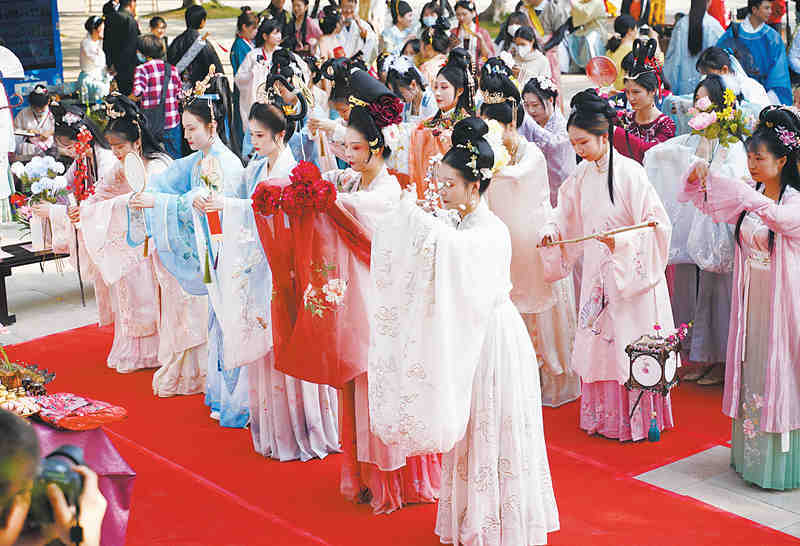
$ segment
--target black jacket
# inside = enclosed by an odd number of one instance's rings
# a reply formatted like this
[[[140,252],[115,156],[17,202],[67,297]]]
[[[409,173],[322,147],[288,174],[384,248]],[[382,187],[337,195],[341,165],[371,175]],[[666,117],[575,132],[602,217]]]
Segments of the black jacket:
[[[118,7],[114,5],[113,0],[110,0],[104,4],[102,10],[105,21],[105,36],[110,37],[103,40],[103,50],[105,54],[107,67],[111,67],[114,53],[112,45],[113,41],[109,38],[114,35],[114,25],[116,21]]]
[[[130,93],[128,87],[132,84],[135,67],[139,64],[137,57],[137,43],[140,32],[138,24],[129,11],[123,9],[117,12],[112,34],[105,39],[111,39],[112,57],[112,63],[117,73],[117,81],[120,88],[120,92],[126,95]]]
[[[182,80],[190,82],[192,86],[198,81],[203,79],[208,73],[210,65],[215,65],[217,73],[224,73],[223,66],[214,48],[207,42],[205,46],[189,65],[181,75]],[[178,63],[191,46],[198,38],[201,34],[196,30],[192,29],[188,29],[173,40],[168,49],[167,56],[168,62],[174,66]]]

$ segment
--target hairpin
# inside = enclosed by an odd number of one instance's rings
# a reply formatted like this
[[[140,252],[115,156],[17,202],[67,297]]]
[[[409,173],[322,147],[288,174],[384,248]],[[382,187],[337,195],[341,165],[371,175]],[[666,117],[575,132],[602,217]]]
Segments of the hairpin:
[[[351,105],[351,106],[355,106],[368,107],[369,103],[352,95],[349,97],[349,101]]]
[[[107,117],[112,120],[117,119],[123,117],[125,113],[116,109],[111,103],[105,102],[105,108]]]
[[[192,89],[187,93],[185,92],[181,93],[181,100],[184,106],[188,106],[193,103],[195,99],[199,98],[204,95],[206,91],[210,86],[211,79],[215,76],[216,69],[215,65],[211,64],[207,75],[203,79],[196,82],[193,89]]]
[[[484,97],[484,104],[500,104],[509,101],[513,102],[513,98],[507,97],[501,93],[497,92],[489,93]]]
[[[545,90],[549,90],[558,93],[558,88],[555,84],[552,79],[544,75],[535,75],[533,78],[536,82],[540,89]]]

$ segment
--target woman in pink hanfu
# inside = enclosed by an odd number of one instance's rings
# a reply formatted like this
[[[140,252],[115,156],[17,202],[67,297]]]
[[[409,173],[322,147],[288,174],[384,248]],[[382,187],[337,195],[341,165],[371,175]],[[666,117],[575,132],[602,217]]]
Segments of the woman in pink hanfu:
[[[737,244],[735,256],[731,321],[729,330],[723,412],[732,418],[731,462],[735,470],[746,481],[764,488],[782,490],[800,487],[800,298],[798,294],[797,272],[800,261],[800,175],[797,162],[800,149],[800,119],[788,109],[770,108],[762,111],[758,128],[747,142],[748,166],[756,186],[710,173],[706,163],[696,163],[685,178],[682,199],[693,201],[696,207],[717,221],[735,224]]]
[[[563,278],[568,274],[579,255],[583,254],[583,273],[577,330],[572,365],[583,381],[580,421],[580,427],[591,434],[596,433],[622,441],[642,439],[647,436],[651,415],[655,411],[657,427],[661,430],[673,427],[670,397],[645,392],[632,416],[631,411],[639,394],[624,387],[631,369],[625,347],[657,326],[668,331],[674,326],[664,272],[668,258],[671,224],[657,193],[647,179],[644,169],[634,161],[610,150],[615,110],[592,89],[576,94],[571,103],[573,111],[568,120],[568,132],[575,151],[583,160],[561,187],[553,223],[542,230],[542,243],[581,236],[651,221],[657,222],[656,227],[641,229],[573,244],[555,245],[543,249],[546,279]]]
[[[39,203],[33,207],[34,214],[50,218],[53,234],[53,249],[57,252],[68,252],[77,266],[79,260],[83,277],[94,282],[100,325],[115,323],[114,341],[107,359],[108,366],[124,373],[158,366],[158,320],[157,287],[153,274],[151,261],[128,253],[126,260],[111,264],[96,263],[98,256],[93,253],[86,241],[85,227],[94,229],[94,223],[79,223],[80,213],[78,207],[71,207],[69,215],[66,205]],[[55,119],[55,134],[57,145],[72,158],[77,156],[78,136],[82,131],[90,131],[92,138],[86,159],[88,179],[85,184],[94,188],[94,194],[80,204],[86,210],[114,197],[130,191],[121,174],[120,164],[96,126],[77,109],[53,108]],[[74,186],[78,164],[75,160],[64,176],[70,186]],[[123,235],[116,242],[119,247],[127,246]],[[103,216],[107,219],[110,215],[107,210]]]

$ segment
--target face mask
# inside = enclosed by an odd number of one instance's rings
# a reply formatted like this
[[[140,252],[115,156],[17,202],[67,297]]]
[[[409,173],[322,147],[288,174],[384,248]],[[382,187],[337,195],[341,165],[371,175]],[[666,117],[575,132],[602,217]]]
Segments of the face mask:
[[[524,57],[530,54],[531,50],[532,49],[530,45],[525,45],[523,46],[517,46],[517,52],[519,56]]]
[[[428,27],[433,27],[437,20],[437,16],[426,16],[424,17],[423,18],[423,24]]]
[[[520,25],[513,24],[508,26],[507,29],[508,34],[513,38],[520,27]]]

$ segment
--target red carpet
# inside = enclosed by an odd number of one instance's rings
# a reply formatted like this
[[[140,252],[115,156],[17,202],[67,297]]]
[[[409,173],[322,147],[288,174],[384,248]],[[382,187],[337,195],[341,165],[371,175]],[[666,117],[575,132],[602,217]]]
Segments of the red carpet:
[[[433,546],[439,543],[434,534],[435,506],[412,506],[387,516],[373,516],[367,506],[346,503],[338,494],[338,456],[321,461],[282,463],[266,459],[253,452],[248,431],[223,429],[210,419],[200,396],[157,399],[151,395],[151,370],[123,376],[105,367],[105,358],[113,339],[110,328],[85,327],[10,347],[9,355],[58,372],[50,390],[76,392],[122,405],[129,410],[129,419],[108,428],[108,433],[122,455],[138,473],[128,534],[128,545],[330,545],[353,546],[370,545]],[[720,391],[685,383],[672,392],[677,429],[663,434],[661,443],[621,443],[587,435],[578,429],[578,403],[555,409],[545,408],[545,429],[562,530],[549,536],[554,545],[645,545],[688,544],[765,545],[798,544],[797,539],[685,497],[633,480],[632,476],[730,440],[730,422],[720,413]]]

